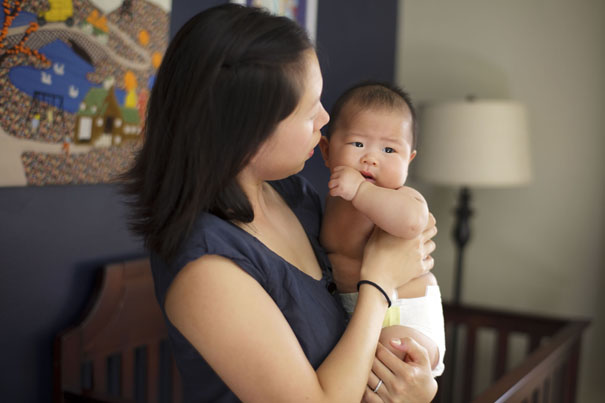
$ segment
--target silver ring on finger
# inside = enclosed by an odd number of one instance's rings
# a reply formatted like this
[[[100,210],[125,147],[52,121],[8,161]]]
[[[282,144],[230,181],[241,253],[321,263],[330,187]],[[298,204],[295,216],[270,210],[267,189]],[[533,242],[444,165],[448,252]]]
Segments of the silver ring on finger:
[[[373,390],[374,393],[378,393],[377,392],[383,383],[383,382],[380,378],[379,381],[375,388]]]

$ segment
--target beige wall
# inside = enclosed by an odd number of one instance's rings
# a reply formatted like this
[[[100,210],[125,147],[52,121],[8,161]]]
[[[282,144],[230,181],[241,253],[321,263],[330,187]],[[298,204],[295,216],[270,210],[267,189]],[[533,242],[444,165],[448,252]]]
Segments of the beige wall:
[[[605,327],[605,212],[605,3],[601,0],[509,0],[505,1],[465,0],[446,1],[428,0],[407,0],[400,3],[397,68],[397,82],[408,89],[417,102],[459,99],[470,93],[482,98],[503,98],[524,102],[529,110],[534,180],[528,187],[506,190],[474,190],[473,238],[467,249],[463,298],[465,302],[502,308],[566,316],[591,316],[594,322],[584,340],[579,402],[596,402],[605,369]],[[453,247],[450,235],[456,192],[412,181],[425,194],[438,221],[439,229],[436,274],[446,301],[452,295]]]

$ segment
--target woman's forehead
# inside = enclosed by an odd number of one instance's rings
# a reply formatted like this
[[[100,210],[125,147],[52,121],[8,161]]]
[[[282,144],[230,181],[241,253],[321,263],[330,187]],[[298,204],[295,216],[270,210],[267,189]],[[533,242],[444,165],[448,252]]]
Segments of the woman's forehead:
[[[318,102],[322,92],[323,84],[323,80],[318,60],[314,50],[309,50],[305,56],[306,60],[305,65],[305,69],[303,83],[303,93],[301,101],[304,101],[308,102],[308,106],[313,106]]]

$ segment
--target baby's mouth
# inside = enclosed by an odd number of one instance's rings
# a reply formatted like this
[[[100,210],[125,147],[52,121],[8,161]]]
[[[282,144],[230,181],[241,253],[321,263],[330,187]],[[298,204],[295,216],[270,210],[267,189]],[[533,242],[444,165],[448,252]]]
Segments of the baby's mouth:
[[[362,171],[359,173],[361,173],[365,180],[372,182],[372,183],[375,182],[375,179],[372,174],[366,171]]]

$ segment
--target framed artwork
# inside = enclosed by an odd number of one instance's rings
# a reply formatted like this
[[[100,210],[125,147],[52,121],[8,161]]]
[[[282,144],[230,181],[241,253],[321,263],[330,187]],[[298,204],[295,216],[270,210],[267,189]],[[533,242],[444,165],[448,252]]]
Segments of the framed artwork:
[[[0,186],[13,186],[100,183],[111,181],[128,166],[140,142],[146,104],[156,72],[168,43],[171,0],[2,0],[0,42]]]
[[[316,33],[317,7],[317,0],[232,0],[233,3],[256,7],[264,8],[275,14],[286,16],[298,22],[301,26],[305,27],[312,41],[315,41]]]

